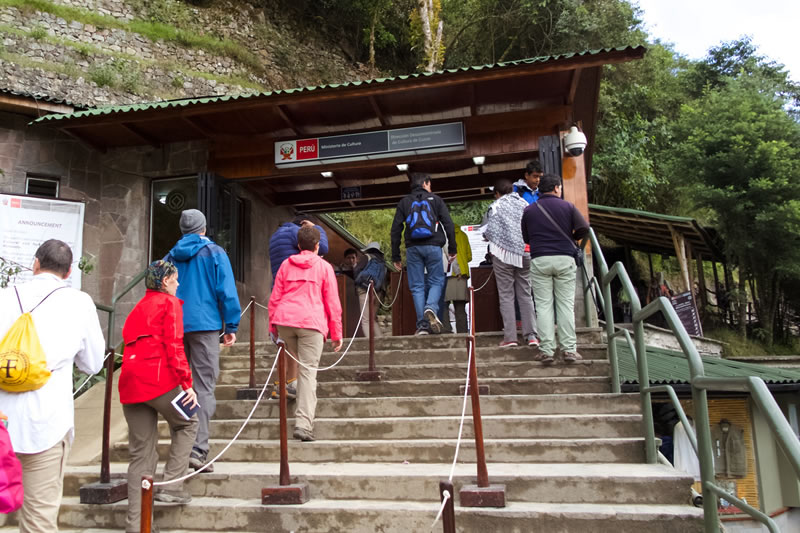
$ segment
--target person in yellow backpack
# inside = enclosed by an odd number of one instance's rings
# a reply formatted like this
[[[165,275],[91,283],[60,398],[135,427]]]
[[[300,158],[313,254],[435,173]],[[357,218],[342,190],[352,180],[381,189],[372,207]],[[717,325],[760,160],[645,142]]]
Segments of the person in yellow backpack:
[[[57,532],[57,518],[62,495],[64,469],[74,435],[73,383],[73,362],[84,373],[95,374],[102,368],[105,342],[95,307],[89,295],[68,286],[73,256],[69,245],[53,238],[43,243],[36,252],[33,267],[33,279],[26,283],[0,290],[0,334],[5,334],[21,314],[30,312],[51,376],[39,389],[22,392],[10,392],[0,389],[0,408],[9,418],[8,429],[13,447],[22,465],[23,474],[24,502],[18,517],[21,532]],[[12,361],[6,356],[4,365],[0,362],[9,374]]]

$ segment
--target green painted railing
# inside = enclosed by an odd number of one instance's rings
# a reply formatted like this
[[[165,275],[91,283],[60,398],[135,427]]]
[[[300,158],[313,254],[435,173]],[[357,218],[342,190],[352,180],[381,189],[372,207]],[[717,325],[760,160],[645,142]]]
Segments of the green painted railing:
[[[116,310],[117,303],[144,279],[147,271],[144,270],[138,274],[124,287],[120,293],[112,297],[111,304],[110,306],[99,304],[95,302],[95,306],[98,310],[103,311],[108,313],[107,340],[107,344],[108,350],[115,346],[114,342],[115,332]]]
[[[646,461],[653,464],[659,461],[654,430],[651,399],[653,393],[667,393],[699,458],[703,496],[705,533],[719,533],[718,498],[724,498],[764,525],[773,533],[780,533],[777,524],[768,516],[715,484],[707,391],[729,391],[748,392],[765,417],[781,448],[790,462],[798,479],[800,479],[800,443],[763,380],[756,377],[724,378],[705,376],[702,359],[668,299],[661,297],[642,308],[636,291],[622,263],[618,261],[609,269],[592,229],[583,244],[590,243],[593,259],[599,267],[599,279],[582,277],[587,325],[591,319],[591,298],[596,298],[604,313],[613,393],[621,392],[616,337],[624,336],[636,361],[640,392]],[[644,326],[646,318],[661,312],[669,328],[676,337],[690,369],[691,390],[696,424],[696,435],[689,423],[674,391],[671,386],[650,386]],[[610,284],[617,277],[632,307],[633,339],[627,330],[616,328],[614,324]]]

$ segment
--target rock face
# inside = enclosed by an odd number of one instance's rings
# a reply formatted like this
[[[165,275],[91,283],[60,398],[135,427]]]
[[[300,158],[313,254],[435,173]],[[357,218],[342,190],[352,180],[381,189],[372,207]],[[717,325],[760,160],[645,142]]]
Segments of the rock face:
[[[32,94],[39,94],[85,106],[97,106],[190,97],[256,92],[353,80],[365,77],[365,69],[352,64],[329,43],[316,42],[307,34],[267,19],[262,11],[245,1],[217,0],[206,8],[197,8],[179,0],[51,0],[32,7],[0,7],[0,88]]]

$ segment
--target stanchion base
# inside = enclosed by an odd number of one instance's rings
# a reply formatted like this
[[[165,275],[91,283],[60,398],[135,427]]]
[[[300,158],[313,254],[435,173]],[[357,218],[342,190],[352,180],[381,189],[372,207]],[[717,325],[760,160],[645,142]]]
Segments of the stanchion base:
[[[356,376],[356,381],[382,381],[382,377],[383,373],[380,371],[372,371],[366,370],[364,371],[359,371]]]
[[[258,388],[242,388],[236,390],[236,400],[256,400],[258,397],[262,389]]]
[[[491,507],[500,508],[505,507],[505,498],[506,488],[504,484],[493,484],[486,487],[479,487],[476,485],[466,485],[462,487],[459,494],[461,507]]]
[[[489,395],[490,391],[490,389],[489,385],[481,384],[479,384],[478,389],[479,395],[483,396],[484,395]],[[459,388],[459,394],[461,395],[465,394],[465,385],[460,385]]]
[[[293,505],[302,504],[308,501],[308,487],[307,483],[297,483],[288,485],[267,487],[262,489],[262,505]]]
[[[110,483],[95,482],[80,487],[79,492],[81,504],[108,504],[117,502],[127,498],[128,494],[127,480],[124,478],[111,478]]]

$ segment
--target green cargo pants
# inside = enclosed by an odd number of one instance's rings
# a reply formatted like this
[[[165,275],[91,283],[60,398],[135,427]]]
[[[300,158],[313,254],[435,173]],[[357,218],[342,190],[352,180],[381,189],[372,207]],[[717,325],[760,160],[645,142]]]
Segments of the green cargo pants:
[[[573,256],[540,256],[531,260],[531,283],[534,294],[541,353],[551,356],[555,354],[556,340],[555,321],[558,316],[558,344],[562,352],[576,352],[576,338],[574,309],[576,274],[577,270]]]

